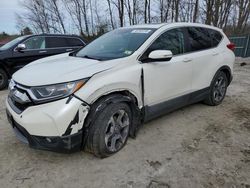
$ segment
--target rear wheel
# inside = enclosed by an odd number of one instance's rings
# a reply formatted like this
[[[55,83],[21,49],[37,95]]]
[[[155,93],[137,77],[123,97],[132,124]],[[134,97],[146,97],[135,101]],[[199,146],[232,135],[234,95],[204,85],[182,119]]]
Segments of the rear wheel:
[[[127,141],[129,135],[129,131],[132,118],[132,114],[129,105],[120,101],[119,103],[112,103],[108,105],[95,117],[90,130],[87,143],[87,147],[89,151],[97,156],[102,158],[107,157],[121,150],[125,145]]]
[[[3,69],[0,69],[0,90],[1,90],[7,87],[8,83],[8,77],[6,73]]]
[[[210,87],[210,92],[207,98],[204,102],[209,105],[214,106],[221,104],[226,94],[227,89],[228,85],[228,80],[226,74],[223,72],[219,72],[214,78]]]

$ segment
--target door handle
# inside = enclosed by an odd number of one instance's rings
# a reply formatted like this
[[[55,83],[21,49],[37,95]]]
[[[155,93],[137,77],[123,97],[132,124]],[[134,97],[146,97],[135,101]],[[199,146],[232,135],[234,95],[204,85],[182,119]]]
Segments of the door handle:
[[[66,49],[67,52],[70,51],[74,50],[72,49]]]
[[[184,60],[183,58],[183,62],[189,62],[193,60],[189,58],[185,58]]]
[[[39,53],[46,53],[48,51],[39,51]]]

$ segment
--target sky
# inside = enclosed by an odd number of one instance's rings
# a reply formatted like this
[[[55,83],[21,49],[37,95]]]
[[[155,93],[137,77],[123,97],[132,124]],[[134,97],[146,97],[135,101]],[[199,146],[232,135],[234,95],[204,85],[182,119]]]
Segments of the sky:
[[[21,13],[23,12],[22,8],[19,3],[19,0],[0,0],[0,33],[4,31],[5,32],[11,34],[15,34],[19,33],[19,32],[16,27],[16,20],[15,13]]]

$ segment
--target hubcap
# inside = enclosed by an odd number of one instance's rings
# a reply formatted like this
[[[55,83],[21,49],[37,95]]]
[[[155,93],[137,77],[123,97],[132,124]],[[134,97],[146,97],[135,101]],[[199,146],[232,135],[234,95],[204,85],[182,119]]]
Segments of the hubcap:
[[[213,93],[214,99],[216,102],[220,102],[224,97],[226,90],[226,82],[225,80],[222,76],[218,78],[215,83],[214,87],[214,91]]]
[[[128,136],[129,128],[129,117],[125,110],[119,110],[111,116],[108,122],[108,123],[105,134],[105,142],[106,146],[111,152],[115,152],[119,150],[125,143]]]

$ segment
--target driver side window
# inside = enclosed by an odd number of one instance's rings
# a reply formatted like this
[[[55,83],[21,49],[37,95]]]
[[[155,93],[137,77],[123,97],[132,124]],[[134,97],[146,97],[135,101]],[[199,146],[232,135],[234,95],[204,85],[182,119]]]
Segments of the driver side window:
[[[34,49],[45,49],[46,47],[45,41],[45,37],[33,37],[24,42],[25,46],[26,44],[26,48],[27,50]]]
[[[158,38],[157,38],[149,48],[148,50],[148,54],[153,51],[156,50],[169,50],[171,51],[173,55],[182,54],[185,52],[184,39],[184,33],[182,29],[178,28],[179,29],[174,29],[167,31],[164,33]]]

